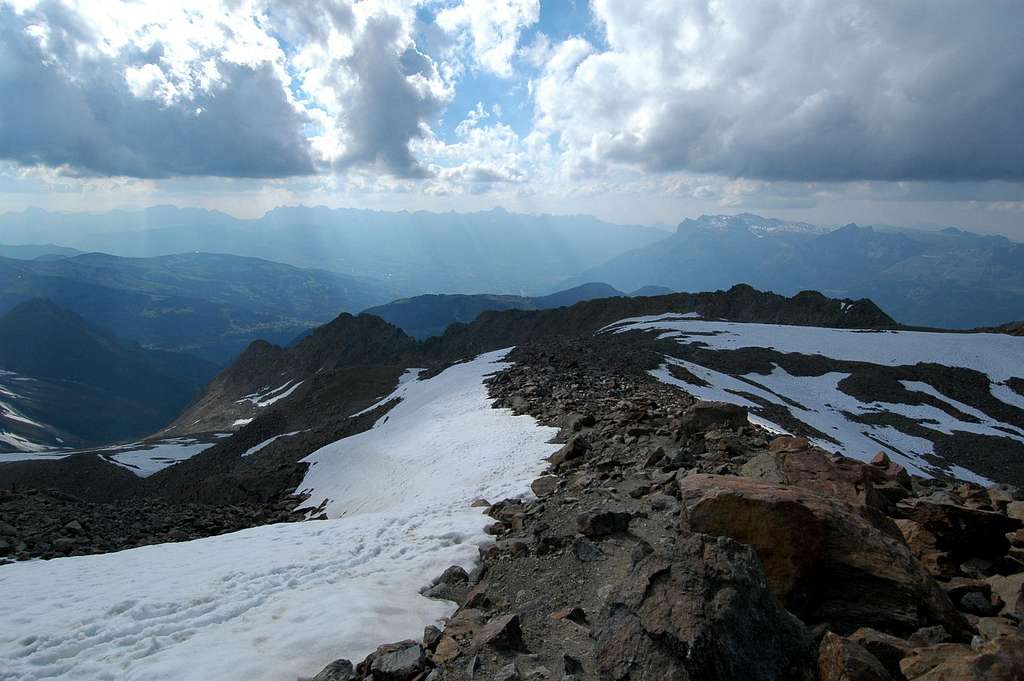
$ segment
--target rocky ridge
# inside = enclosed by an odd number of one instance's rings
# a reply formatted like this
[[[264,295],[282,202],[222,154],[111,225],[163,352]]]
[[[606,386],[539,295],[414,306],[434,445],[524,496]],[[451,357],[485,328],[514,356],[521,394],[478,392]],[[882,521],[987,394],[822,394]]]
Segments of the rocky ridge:
[[[317,675],[315,680],[632,679],[1008,680],[1024,678],[1024,497],[1016,488],[916,479],[883,456],[868,464],[817,450],[801,437],[777,437],[747,422],[745,410],[728,404],[700,403],[645,376],[656,354],[613,338],[599,337],[529,344],[513,350],[514,366],[491,379],[490,389],[498,404],[560,427],[564,445],[550,460],[550,470],[533,484],[534,498],[479,501],[494,521],[489,530],[496,542],[482,549],[480,563],[469,575],[456,567],[445,572],[425,594],[456,601],[460,607],[442,628],[428,627],[422,639],[385,645],[357,665],[340,659]]]

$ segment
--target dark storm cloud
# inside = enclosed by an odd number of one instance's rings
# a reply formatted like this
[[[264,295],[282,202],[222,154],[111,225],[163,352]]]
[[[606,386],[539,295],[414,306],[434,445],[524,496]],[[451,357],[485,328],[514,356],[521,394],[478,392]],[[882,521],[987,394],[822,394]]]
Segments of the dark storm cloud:
[[[55,5],[49,5],[43,15],[19,16],[0,6],[0,157],[21,164],[60,167],[75,175],[115,175],[150,178],[186,175],[241,177],[277,177],[310,174],[315,170],[301,127],[307,122],[288,102],[280,81],[270,64],[251,67],[219,61],[219,82],[208,92],[199,92],[183,102],[168,103],[134,96],[124,76],[125,67],[142,65],[157,55],[134,54],[115,60],[99,56],[80,56],[78,46],[92,39],[75,16]],[[46,52],[25,30],[30,21],[44,19],[49,29]]]
[[[1024,50],[1021,46],[1024,5],[1020,0],[931,0],[836,2],[829,0],[734,2],[664,1],[648,5],[596,0],[593,7],[608,30],[610,49],[587,57],[569,79],[564,105],[578,110],[553,114],[575,145],[596,159],[629,162],[651,170],[685,170],[768,180],[869,180],[974,181],[1024,179]],[[599,121],[593,134],[582,136],[576,131],[593,127],[592,121]]]

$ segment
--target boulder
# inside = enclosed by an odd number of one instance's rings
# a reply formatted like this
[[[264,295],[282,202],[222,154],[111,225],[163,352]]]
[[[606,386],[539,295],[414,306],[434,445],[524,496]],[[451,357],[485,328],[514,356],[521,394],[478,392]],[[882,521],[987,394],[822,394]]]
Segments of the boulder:
[[[862,627],[851,634],[849,639],[863,647],[879,661],[894,678],[901,678],[900,661],[909,654],[911,647],[907,641],[891,635],[866,627]]]
[[[562,447],[549,457],[549,461],[553,466],[558,467],[570,462],[583,458],[589,450],[590,446],[588,440],[583,435],[575,435]]]
[[[878,508],[887,507],[885,498],[877,493],[875,485],[887,482],[885,474],[876,467],[843,457],[833,458],[821,450],[811,447],[806,438],[785,436],[774,439],[769,447],[769,451],[754,457],[741,468],[740,475],[765,481],[792,485],[853,503],[862,503]]]
[[[577,531],[584,536],[592,538],[599,538],[628,531],[630,522],[633,518],[633,514],[627,511],[611,509],[597,509],[583,512],[577,515]]]
[[[998,558],[1005,555],[1010,546],[1006,534],[1022,528],[1021,521],[995,512],[973,509],[950,503],[940,503],[919,499],[908,499],[898,504],[898,510],[902,517],[914,521],[936,538],[936,550],[948,553],[955,562],[960,563],[970,558]]]
[[[902,662],[901,667],[908,681],[1021,681],[1024,677],[1024,637],[1003,637],[983,644],[976,649],[967,646],[944,644],[930,648],[917,649]]]
[[[518,615],[511,614],[492,619],[477,631],[472,643],[472,649],[477,650],[487,645],[499,650],[512,651],[522,651],[526,649],[524,644],[520,622]]]
[[[551,495],[557,490],[560,479],[556,476],[547,475],[536,479],[531,485],[531,489],[537,497],[546,497]]]
[[[939,549],[937,537],[915,521],[906,519],[897,519],[895,523],[915,557],[922,563],[928,572],[934,576],[945,579],[951,579],[959,574],[959,565],[950,553]]]
[[[748,425],[747,412],[745,408],[732,404],[721,402],[697,402],[686,409],[681,415],[680,419],[682,432],[687,435],[703,432],[713,428],[720,429],[726,428],[733,429],[738,429]]]
[[[900,663],[900,669],[905,678],[911,680],[921,677],[947,661],[957,657],[970,656],[973,651],[969,645],[954,643],[941,643],[934,645],[914,648]]]
[[[339,659],[329,664],[314,677],[311,681],[355,681],[357,678],[352,663],[346,659]]]
[[[754,681],[814,679],[816,666],[816,652],[812,637],[800,621],[785,610],[772,595],[761,565],[752,549],[724,537],[694,534],[679,538],[673,547],[661,548],[642,557],[609,596],[606,616],[595,632],[598,669],[602,678],[634,681],[720,679],[740,679]]]
[[[752,546],[760,557],[773,592],[787,607],[809,623],[828,622],[842,635],[865,625],[891,633],[906,634],[928,624],[941,624],[965,641],[974,633],[943,591],[912,554],[895,524],[878,510],[859,504],[852,504],[803,489],[728,476],[694,474],[679,481],[683,521],[693,531],[729,537]]]
[[[382,646],[371,656],[372,660],[369,665],[369,671],[374,681],[410,681],[420,675],[426,668],[427,662],[426,651],[420,643],[413,641],[404,641],[399,643]],[[365,662],[360,667],[365,667]]]
[[[878,659],[862,646],[851,640],[829,632],[823,637],[819,648],[818,669],[820,681],[891,681],[892,677],[889,672]]]
[[[1024,616],[1024,572],[1007,576],[995,575],[986,579],[991,586],[992,591],[1004,604],[1001,612],[1008,615],[1013,614]]]

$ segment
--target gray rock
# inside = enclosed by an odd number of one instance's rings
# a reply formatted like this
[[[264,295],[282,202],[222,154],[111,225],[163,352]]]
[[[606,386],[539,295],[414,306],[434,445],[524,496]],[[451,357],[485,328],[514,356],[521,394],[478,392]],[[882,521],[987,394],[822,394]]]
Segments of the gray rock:
[[[426,651],[419,643],[407,642],[396,650],[385,652],[375,657],[370,668],[374,681],[410,681],[426,668]]]
[[[352,663],[346,659],[339,659],[329,664],[319,673],[311,681],[353,681],[357,678]]]
[[[633,514],[625,511],[601,509],[588,511],[581,513],[577,516],[577,532],[591,538],[603,537],[628,531],[630,521],[634,518]]]
[[[573,546],[573,552],[576,559],[582,562],[592,562],[600,560],[605,556],[599,547],[587,538],[581,537],[576,540]]]

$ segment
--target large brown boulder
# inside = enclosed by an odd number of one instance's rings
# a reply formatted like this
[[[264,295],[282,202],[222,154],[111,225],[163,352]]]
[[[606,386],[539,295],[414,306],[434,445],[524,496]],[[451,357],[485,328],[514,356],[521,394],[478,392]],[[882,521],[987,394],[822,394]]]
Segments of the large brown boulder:
[[[967,641],[973,633],[965,620],[954,608],[950,600],[912,554],[895,524],[877,509],[832,498],[800,488],[756,481],[738,477],[696,474],[679,480],[683,522],[693,531],[728,537],[752,546],[760,557],[773,592],[789,609],[808,622],[829,622],[834,630],[845,635],[864,625],[903,636],[930,624],[942,624],[952,635]]]
[[[609,597],[607,618],[595,632],[599,672],[603,679],[639,681],[661,681],[667,679],[682,681],[743,679],[747,681],[808,680],[815,678],[816,656],[814,642],[801,622],[781,607],[772,594],[754,550],[726,538],[695,534],[680,537],[671,549],[660,550],[641,558]]]
[[[844,457],[834,457],[810,445],[806,438],[783,436],[770,442],[769,450],[753,458],[742,467],[741,474],[746,477],[796,486],[853,503],[859,503],[885,509],[888,505],[887,499],[877,491],[876,486],[890,484],[883,469]]]

